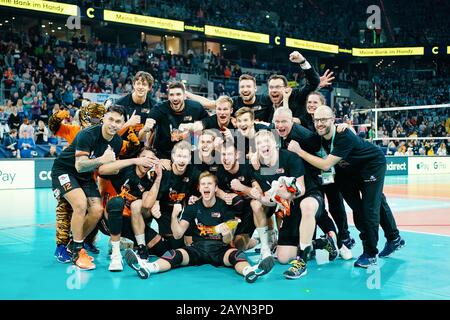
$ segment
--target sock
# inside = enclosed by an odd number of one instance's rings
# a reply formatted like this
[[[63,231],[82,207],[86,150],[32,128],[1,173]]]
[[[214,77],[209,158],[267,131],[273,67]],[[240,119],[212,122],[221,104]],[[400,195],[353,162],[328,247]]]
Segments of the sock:
[[[118,241],[111,241],[112,251],[112,255],[120,255],[120,240]]]
[[[261,250],[265,249],[269,249],[270,251],[269,240],[268,231],[268,227],[266,226],[264,227],[256,228],[257,231],[260,238],[261,244]]]
[[[145,262],[146,266],[148,269],[150,273],[157,273],[161,270],[160,269],[159,265],[155,262]]]
[[[83,244],[84,240],[73,240],[73,249],[76,251],[78,251],[83,248]]]
[[[140,235],[135,235],[136,240],[138,245],[144,245],[145,247],[145,234],[138,234]]]
[[[269,243],[271,246],[274,242],[275,244],[275,233],[274,229],[268,229],[267,233],[268,231],[268,235]]]
[[[307,244],[300,242],[300,249],[303,251],[306,247],[311,246],[310,242],[309,244]]]

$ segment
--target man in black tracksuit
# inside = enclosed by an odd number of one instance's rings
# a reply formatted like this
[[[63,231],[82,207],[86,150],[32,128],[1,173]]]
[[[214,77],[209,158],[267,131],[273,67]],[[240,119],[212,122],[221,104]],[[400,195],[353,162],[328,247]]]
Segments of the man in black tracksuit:
[[[296,153],[306,161],[322,170],[327,171],[334,165],[345,166],[347,184],[341,186],[341,191],[353,194],[353,202],[359,203],[361,209],[355,216],[355,224],[360,232],[360,237],[363,243],[364,252],[355,263],[355,266],[365,268],[377,263],[377,254],[378,230],[380,223],[380,212],[383,196],[383,189],[386,166],[386,161],[381,149],[358,137],[352,132],[348,130],[338,133],[334,124],[334,116],[331,109],[326,106],[319,106],[314,115],[314,121],[317,132],[322,138],[322,145],[328,153],[327,157],[323,159],[310,154],[301,149],[299,145],[291,142],[289,149]],[[384,218],[390,227],[385,233],[388,241],[380,256],[387,256],[404,245],[404,241],[400,236],[392,212],[388,209]]]

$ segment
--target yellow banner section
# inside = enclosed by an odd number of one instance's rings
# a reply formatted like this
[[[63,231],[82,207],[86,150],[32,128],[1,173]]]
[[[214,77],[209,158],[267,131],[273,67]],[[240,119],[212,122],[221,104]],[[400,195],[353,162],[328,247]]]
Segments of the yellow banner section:
[[[450,54],[450,46],[447,46],[447,54]]]
[[[51,13],[56,14],[72,16],[78,16],[78,9],[76,5],[66,4],[51,1],[31,0],[0,0],[0,6],[4,6],[21,9],[25,9]]]
[[[317,42],[310,41],[291,38],[286,38],[286,46],[289,47],[305,49],[316,51],[332,53],[338,53],[339,51],[339,46],[335,45]]]
[[[419,55],[424,55],[424,47],[400,47],[396,48],[374,48],[368,49],[352,48],[352,56],[368,57],[375,56],[396,56]]]
[[[147,16],[126,13],[108,10],[104,10],[104,20],[107,21],[135,25],[163,29],[179,31],[184,31],[184,22],[182,21],[166,19]]]
[[[203,34],[204,30],[204,27],[202,27],[187,25],[185,23],[184,28],[185,30],[189,30],[193,31],[202,32]]]
[[[352,49],[349,49],[339,48],[339,52],[345,53],[352,54]]]
[[[260,43],[269,44],[270,40],[270,36],[267,34],[258,33],[239,30],[219,27],[207,25],[205,25],[205,34],[208,36],[212,36],[226,38],[239,40],[256,42]]]

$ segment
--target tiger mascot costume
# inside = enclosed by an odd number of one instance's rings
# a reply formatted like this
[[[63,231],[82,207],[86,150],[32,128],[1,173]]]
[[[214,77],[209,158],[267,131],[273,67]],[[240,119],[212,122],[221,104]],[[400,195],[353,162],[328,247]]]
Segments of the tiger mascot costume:
[[[50,117],[48,126],[54,135],[65,139],[69,144],[73,142],[78,132],[93,125],[101,124],[103,117],[107,110],[107,106],[100,104],[84,100],[80,109],[75,115],[73,121],[80,124],[69,124],[64,122],[70,119],[70,113],[66,110],[62,110],[54,114]],[[55,252],[55,256],[58,262],[66,263],[70,262],[70,255],[67,249],[70,240],[71,220],[73,211],[70,205],[64,197],[60,197],[57,203],[56,214],[56,241],[57,247]],[[135,131],[129,130],[127,137],[128,142],[124,140],[121,152],[121,155],[128,155],[135,154],[139,149],[140,143]],[[100,251],[95,247],[94,242],[98,229],[96,228],[85,238],[85,249],[96,255]],[[126,132],[119,132],[120,136]]]

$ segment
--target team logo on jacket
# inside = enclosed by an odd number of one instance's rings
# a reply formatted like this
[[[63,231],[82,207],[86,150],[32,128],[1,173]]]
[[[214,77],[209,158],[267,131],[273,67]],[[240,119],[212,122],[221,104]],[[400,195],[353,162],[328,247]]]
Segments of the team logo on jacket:
[[[220,212],[212,212],[211,215],[211,217],[216,218],[220,218],[221,216]]]
[[[192,121],[192,116],[188,115],[190,116],[184,116],[183,121]]]
[[[189,182],[189,177],[184,177],[182,181],[185,182]]]
[[[276,173],[285,173],[285,172],[284,168],[278,168],[276,171]]]

